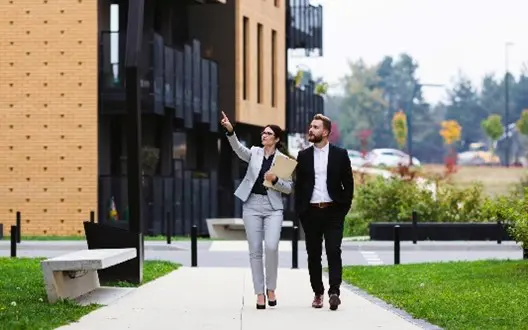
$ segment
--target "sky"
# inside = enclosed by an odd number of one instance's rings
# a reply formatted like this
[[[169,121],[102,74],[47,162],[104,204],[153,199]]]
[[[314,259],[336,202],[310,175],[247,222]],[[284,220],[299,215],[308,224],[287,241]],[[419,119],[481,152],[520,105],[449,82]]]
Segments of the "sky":
[[[478,87],[483,76],[488,73],[494,73],[499,76],[504,75],[506,65],[506,47],[508,50],[508,68],[517,77],[524,63],[528,63],[528,1],[518,0],[330,0],[313,0],[312,4],[323,4],[323,43],[324,53],[322,57],[305,58],[303,52],[290,52],[289,63],[289,71],[296,71],[296,66],[309,67],[316,77],[321,76],[331,85],[330,93],[340,90],[337,83],[347,68],[347,62],[362,59],[369,64],[376,64],[386,55],[396,56],[404,51],[410,54],[419,64],[417,75],[422,83],[439,84],[450,87],[460,71]],[[427,102],[435,103],[446,98],[445,88],[428,87],[422,91]],[[514,43],[507,48],[506,43]]]

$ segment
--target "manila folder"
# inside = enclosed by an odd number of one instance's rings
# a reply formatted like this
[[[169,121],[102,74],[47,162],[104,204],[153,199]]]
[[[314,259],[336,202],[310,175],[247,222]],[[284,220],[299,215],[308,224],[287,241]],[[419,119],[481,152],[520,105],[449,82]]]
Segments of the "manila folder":
[[[278,155],[274,163],[270,169],[270,171],[282,179],[287,179],[291,177],[294,170],[297,165],[297,161],[286,156]],[[271,187],[273,186],[271,182],[265,180],[263,185],[267,187]]]

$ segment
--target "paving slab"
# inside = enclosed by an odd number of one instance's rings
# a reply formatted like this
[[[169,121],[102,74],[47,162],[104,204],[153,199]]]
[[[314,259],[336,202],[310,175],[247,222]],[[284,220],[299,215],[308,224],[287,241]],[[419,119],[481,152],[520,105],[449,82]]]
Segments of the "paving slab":
[[[252,286],[250,269],[246,268],[182,268],[143,286],[116,301],[85,316],[79,322],[58,328],[63,330],[122,329],[145,329],[244,330],[293,329],[297,327],[304,330],[333,328],[340,329],[400,329],[405,330],[424,329],[422,325],[372,301],[357,293],[343,286],[341,296],[343,302],[338,311],[329,311],[327,299],[324,308],[318,310],[311,308],[312,293],[310,288],[308,272],[302,269],[279,269],[279,280],[277,292],[278,306],[259,311],[255,307],[256,301]]]

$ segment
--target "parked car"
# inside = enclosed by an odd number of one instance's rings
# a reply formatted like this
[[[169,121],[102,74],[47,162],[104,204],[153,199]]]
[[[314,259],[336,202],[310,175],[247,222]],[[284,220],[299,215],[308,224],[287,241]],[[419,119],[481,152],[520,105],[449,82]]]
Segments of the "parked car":
[[[350,159],[351,162],[351,166],[357,167],[361,167],[365,165],[366,161],[363,157],[361,153],[361,152],[354,150],[348,149],[348,155]]]
[[[409,155],[397,149],[383,148],[374,149],[369,152],[366,157],[366,161],[369,165],[374,166],[390,167],[405,166],[409,166]],[[420,161],[416,158],[412,157],[413,166],[419,166],[421,165]]]
[[[468,151],[462,152],[457,155],[457,163],[460,165],[470,165],[474,166],[491,165],[500,165],[500,158],[496,155],[488,148],[486,144],[482,143],[471,143]]]

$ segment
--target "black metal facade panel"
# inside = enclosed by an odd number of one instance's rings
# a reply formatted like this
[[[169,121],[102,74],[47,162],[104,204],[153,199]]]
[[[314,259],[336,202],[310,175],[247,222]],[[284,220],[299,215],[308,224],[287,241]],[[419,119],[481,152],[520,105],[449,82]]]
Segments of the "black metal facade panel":
[[[305,133],[314,115],[319,113],[324,114],[324,101],[323,97],[314,93],[315,85],[312,81],[308,85],[301,87],[295,87],[294,82],[290,79],[288,83],[287,100],[288,104],[286,117],[287,119],[287,131],[293,133]]]
[[[211,112],[210,91],[211,87],[210,74],[210,61],[206,59],[202,59],[201,62],[201,105],[202,122],[209,123],[211,119]]]
[[[193,128],[193,94],[192,96],[193,89],[193,85],[192,76],[193,72],[192,67],[192,47],[187,44],[184,47],[184,117],[185,127],[189,128]]]
[[[194,39],[192,42],[192,74],[193,78],[192,87],[193,93],[192,91],[193,97],[193,109],[194,113],[199,114],[201,111],[201,94],[202,90],[201,85],[201,49],[200,51],[201,45],[198,40]]]
[[[171,108],[175,108],[175,99],[174,101],[175,93],[174,86],[175,80],[174,76],[175,72],[174,63],[175,65],[174,51],[171,47],[165,46],[164,51],[165,51],[164,66],[164,103],[166,107]]]
[[[321,5],[317,6],[313,6],[309,2],[302,0],[292,0],[287,11],[289,14],[289,23],[287,27],[287,47],[290,49],[305,49],[311,51],[318,50],[320,56],[323,56],[323,37],[322,33],[323,27],[323,9]]]
[[[210,111],[211,115],[210,122],[210,132],[218,132],[219,124],[220,116],[219,118],[218,99],[219,79],[218,64],[212,60],[210,63]]]
[[[154,100],[154,112],[158,114],[164,114],[164,96],[164,57],[165,53],[164,48],[164,41],[162,36],[158,34],[154,34],[152,45],[153,55],[153,78]]]
[[[194,128],[194,121],[202,122],[209,125],[212,132],[218,132],[218,111],[217,107],[218,89],[218,66],[216,62],[201,58],[198,41],[184,45],[182,49],[176,49],[165,45],[165,41],[160,34],[151,34],[151,39],[145,39],[141,57],[140,80],[140,94],[143,113],[153,113],[164,115],[166,107],[175,109],[175,117],[184,119],[185,128]],[[109,56],[110,40],[113,33],[103,32],[101,36],[101,43],[99,47],[99,76],[100,112],[107,114],[124,114],[126,110],[125,104],[124,73],[120,72],[123,63],[112,63],[108,60]]]
[[[183,119],[184,117],[184,56],[182,50],[174,49],[175,65],[175,72],[174,76],[175,80],[175,117]]]

